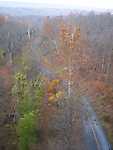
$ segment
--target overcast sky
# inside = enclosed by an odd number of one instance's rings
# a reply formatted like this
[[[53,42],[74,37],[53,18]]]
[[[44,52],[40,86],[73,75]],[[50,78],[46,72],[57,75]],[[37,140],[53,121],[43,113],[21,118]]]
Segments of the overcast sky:
[[[83,8],[93,8],[108,9],[113,9],[113,0],[0,0],[1,1],[11,1],[18,2],[31,3],[35,3],[40,4],[38,3],[42,4],[55,5],[64,5],[66,7],[71,7],[69,6],[73,7],[78,8],[76,7],[80,8],[78,7]]]

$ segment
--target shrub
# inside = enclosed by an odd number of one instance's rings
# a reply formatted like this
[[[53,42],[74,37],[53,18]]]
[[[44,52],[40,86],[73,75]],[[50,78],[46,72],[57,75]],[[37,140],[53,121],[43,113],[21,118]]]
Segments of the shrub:
[[[29,144],[32,143],[36,142],[36,131],[35,120],[36,116],[34,112],[30,112],[26,114],[25,113],[23,117],[19,119],[17,127],[17,132],[19,136],[19,150],[28,150],[29,148]]]
[[[31,144],[36,141],[36,122],[38,119],[40,113],[41,101],[43,97],[44,93],[43,86],[41,79],[39,77],[35,80],[28,80],[26,75],[22,73],[17,73],[15,77],[15,83],[13,87],[12,92],[15,97],[17,100],[17,109],[19,113],[20,118],[19,118],[17,126],[17,133],[19,137],[19,150],[28,150],[29,148],[29,144]]]

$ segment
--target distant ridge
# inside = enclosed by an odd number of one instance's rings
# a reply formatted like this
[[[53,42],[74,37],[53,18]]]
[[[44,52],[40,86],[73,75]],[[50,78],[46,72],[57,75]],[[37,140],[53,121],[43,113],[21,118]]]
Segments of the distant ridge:
[[[0,14],[10,15],[15,16],[13,15],[20,16],[32,15],[45,16],[54,16],[67,15],[71,13],[75,13],[77,14],[79,13],[86,14],[90,11],[94,11],[98,13],[103,12],[111,12],[112,15],[113,13],[113,11],[112,10],[100,9],[96,9],[82,8],[75,6],[77,7],[73,6],[72,7],[70,6],[58,5],[49,4],[27,3],[16,2],[8,1],[0,1]]]
[[[30,3],[20,2],[6,1],[0,1],[0,6],[4,7],[8,6],[6,7],[18,7],[31,8],[57,8],[57,9],[61,8],[59,9],[63,8],[67,8],[67,7],[64,6],[66,5],[56,5],[44,3],[45,4],[41,3],[35,3],[37,2]],[[68,9],[72,9],[70,8],[68,8]]]

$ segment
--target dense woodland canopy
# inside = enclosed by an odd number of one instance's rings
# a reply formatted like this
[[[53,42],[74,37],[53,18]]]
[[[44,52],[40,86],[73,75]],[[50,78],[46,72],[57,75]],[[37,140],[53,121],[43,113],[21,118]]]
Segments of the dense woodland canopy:
[[[113,37],[113,18],[111,14],[109,13],[105,13],[95,14],[94,12],[90,12],[90,13],[86,15],[78,14],[70,14],[69,16],[47,17],[35,17],[37,16],[18,17],[14,18],[9,16],[1,16],[0,22],[0,48],[4,50],[7,57],[8,57],[9,53],[11,53],[12,58],[20,53],[20,52],[25,46],[27,42],[29,46],[31,42],[31,48],[35,50],[39,51],[40,55],[45,55],[56,50],[59,44],[59,30],[62,23],[63,22],[69,22],[67,23],[73,26],[80,26],[81,33],[82,35],[81,48],[83,52],[88,54],[90,58],[89,62],[90,61],[87,65],[88,71],[92,70],[91,69],[95,72],[100,73],[104,73],[109,75],[109,78],[113,78],[111,74],[113,70],[112,66],[113,60],[112,56],[113,50],[113,41],[112,43]]]
[[[61,99],[65,100],[65,95],[71,96],[71,88],[79,93],[89,94],[94,100],[92,104],[102,120],[105,122],[104,127],[108,133],[108,137],[113,144],[113,117],[111,116],[113,103],[113,30],[113,15],[110,13],[98,13],[90,12],[88,13],[71,13],[65,16],[56,16],[52,17],[48,16],[9,16],[1,15],[0,18],[0,94],[4,100],[0,100],[0,113],[3,116],[0,118],[1,124],[9,125],[11,123],[10,131],[16,128],[17,134],[12,135],[13,143],[8,150],[16,150],[16,144],[19,138],[19,150],[28,150],[30,146],[33,147],[31,142],[36,142],[37,135],[34,133],[37,133],[40,139],[40,133],[47,135],[48,121],[55,109],[66,102],[60,103]],[[3,143],[9,142],[9,139],[5,140],[3,138]],[[45,131],[40,130],[41,126]],[[73,119],[70,119],[71,124]],[[6,95],[2,94],[6,92]],[[2,147],[0,142],[0,148]]]

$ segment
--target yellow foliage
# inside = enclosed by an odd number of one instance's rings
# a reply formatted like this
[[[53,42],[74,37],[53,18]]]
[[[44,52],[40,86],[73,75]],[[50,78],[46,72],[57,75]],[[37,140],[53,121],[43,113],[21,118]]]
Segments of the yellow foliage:
[[[60,80],[59,79],[55,79],[51,81],[48,85],[48,102],[55,102],[59,100],[59,97],[60,99],[63,95],[63,92],[58,90],[58,85],[60,84]]]
[[[59,98],[63,96],[63,92],[62,91],[58,91],[56,94],[56,98]]]
[[[51,102],[55,101],[55,97],[56,99],[55,95],[51,95],[48,99],[49,102]]]
[[[47,58],[44,58],[43,60],[46,65],[50,65],[50,64]]]
[[[51,102],[55,102],[59,100],[59,97],[60,99],[63,95],[63,92],[62,91],[58,91],[56,94],[52,94],[48,97],[48,101]]]
[[[57,79],[53,80],[52,79],[51,85],[56,86],[58,85],[60,81]]]
[[[53,92],[60,82],[58,79],[54,79],[56,80],[53,80],[49,83],[48,88],[48,92]]]

